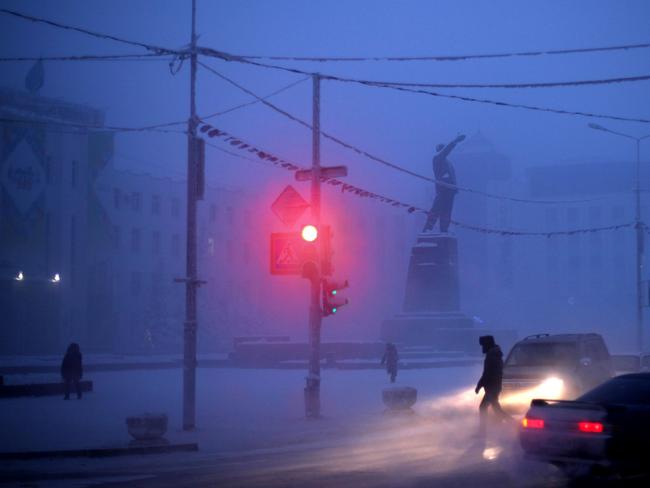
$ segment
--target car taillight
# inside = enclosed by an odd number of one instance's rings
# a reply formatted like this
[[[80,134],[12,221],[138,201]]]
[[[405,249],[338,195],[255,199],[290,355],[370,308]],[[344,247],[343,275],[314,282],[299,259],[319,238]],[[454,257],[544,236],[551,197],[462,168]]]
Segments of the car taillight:
[[[540,419],[532,419],[524,417],[522,421],[522,424],[524,428],[536,429],[543,429],[544,427],[544,420]]]
[[[578,427],[581,432],[592,433],[603,433],[603,424],[599,422],[579,422]]]

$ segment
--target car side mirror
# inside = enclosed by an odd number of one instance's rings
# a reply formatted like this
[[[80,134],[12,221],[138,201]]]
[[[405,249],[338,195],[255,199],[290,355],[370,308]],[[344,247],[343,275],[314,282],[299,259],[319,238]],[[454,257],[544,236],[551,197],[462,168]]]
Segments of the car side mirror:
[[[592,362],[591,358],[587,357],[584,357],[580,359],[580,364],[584,367],[588,367],[590,366]]]

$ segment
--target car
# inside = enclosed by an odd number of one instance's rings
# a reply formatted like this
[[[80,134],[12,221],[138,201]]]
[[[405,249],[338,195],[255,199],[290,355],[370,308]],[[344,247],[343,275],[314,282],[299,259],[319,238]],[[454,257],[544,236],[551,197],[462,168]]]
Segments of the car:
[[[531,398],[570,399],[575,397],[612,377],[614,373],[611,356],[601,335],[594,333],[582,334],[540,334],[529,336],[515,344],[510,351],[504,364],[502,402],[506,408],[523,412],[529,406]]]
[[[584,394],[573,401],[563,400],[534,399],[519,428],[519,440],[527,458],[552,463],[565,470],[568,474],[583,473],[599,468],[620,473],[630,472],[650,474],[650,373],[635,373],[618,376],[609,380]]]

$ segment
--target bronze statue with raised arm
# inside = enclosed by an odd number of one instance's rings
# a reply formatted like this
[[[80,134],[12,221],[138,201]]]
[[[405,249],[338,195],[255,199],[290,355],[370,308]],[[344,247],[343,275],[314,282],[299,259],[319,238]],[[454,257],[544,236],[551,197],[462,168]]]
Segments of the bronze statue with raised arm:
[[[439,143],[436,147],[437,154],[433,158],[433,170],[436,181],[436,195],[431,209],[422,232],[427,232],[432,231],[437,221],[440,220],[440,231],[446,233],[450,224],[453,205],[455,195],[458,191],[456,187],[457,183],[454,167],[447,157],[460,141],[461,142],[465,139],[465,135],[459,135],[447,145]]]

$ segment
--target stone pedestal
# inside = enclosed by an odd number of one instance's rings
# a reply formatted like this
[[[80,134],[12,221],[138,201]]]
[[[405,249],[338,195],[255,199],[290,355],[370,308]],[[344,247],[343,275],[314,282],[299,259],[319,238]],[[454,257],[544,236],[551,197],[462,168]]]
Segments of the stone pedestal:
[[[452,235],[424,233],[419,235],[416,243],[413,247],[409,265],[404,302],[402,307],[403,313],[383,322],[381,330],[381,339],[388,342],[396,342],[409,345],[430,345],[441,351],[475,351],[478,347],[478,334],[487,332],[474,328],[472,319],[460,312],[460,302],[458,256],[458,247],[456,237]]]

